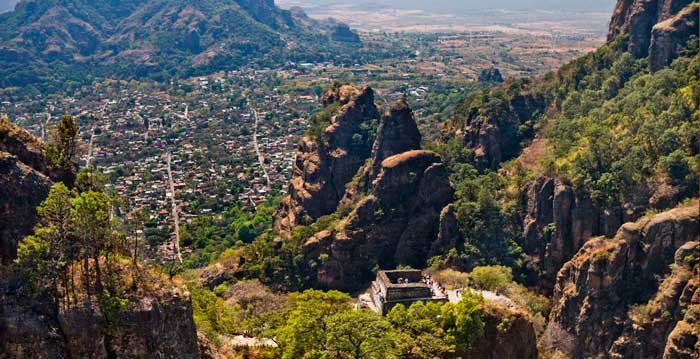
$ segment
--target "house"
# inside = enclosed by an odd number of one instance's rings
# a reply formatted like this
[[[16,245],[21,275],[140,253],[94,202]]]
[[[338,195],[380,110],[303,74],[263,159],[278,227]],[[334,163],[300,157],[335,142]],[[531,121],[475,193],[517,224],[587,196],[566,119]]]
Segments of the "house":
[[[380,314],[385,315],[396,305],[401,304],[408,307],[412,304],[420,301],[425,302],[435,301],[440,302],[447,302],[448,298],[444,291],[438,284],[431,281],[419,270],[388,270],[384,271],[378,271],[376,278],[372,283],[368,293],[360,298],[360,305],[365,306]]]

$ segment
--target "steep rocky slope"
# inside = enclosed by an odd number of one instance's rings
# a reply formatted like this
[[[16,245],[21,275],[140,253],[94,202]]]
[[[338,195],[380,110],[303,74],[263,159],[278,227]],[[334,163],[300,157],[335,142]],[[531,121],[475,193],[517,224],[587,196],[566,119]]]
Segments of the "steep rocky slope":
[[[652,42],[652,29],[658,24],[673,17],[680,12],[683,8],[692,3],[697,2],[696,0],[619,0],[616,5],[611,22],[607,40],[611,41],[617,36],[623,34],[628,34],[630,39],[629,46],[629,50],[635,57],[647,57],[650,53],[650,46]],[[676,45],[684,45],[690,35],[697,32],[687,28],[683,30],[683,35],[678,36]]]
[[[61,173],[51,166],[45,155],[44,145],[28,133],[4,119],[0,119],[0,264],[8,264],[15,256],[18,240],[31,233],[36,220],[36,208],[47,195],[53,181],[62,179]]]
[[[530,315],[521,309],[513,307],[507,308],[491,302],[487,302],[484,307],[485,320],[484,337],[477,341],[468,354],[467,358],[492,359],[538,359],[535,331],[533,327]]]
[[[698,30],[699,22],[699,14],[700,4],[696,3],[685,8],[672,17],[656,24],[652,29],[649,52],[649,66],[652,71],[657,71],[669,65],[678,55],[679,48],[683,48],[690,35],[700,35]]]
[[[614,238],[597,238],[586,243],[573,259],[564,265],[558,275],[554,292],[555,304],[550,317],[550,328],[562,328],[573,340],[569,355],[575,358],[594,357],[625,358],[691,358],[698,353],[700,342],[700,328],[698,324],[698,270],[700,230],[699,207],[695,205],[679,208],[623,225]]]
[[[98,303],[72,304],[67,307],[61,306],[60,313],[55,313],[51,304],[24,296],[5,276],[0,288],[0,358],[6,359],[65,358],[149,358],[154,357],[199,359],[197,336],[192,314],[192,308],[189,293],[177,287],[167,286],[156,291],[141,292],[128,297],[125,307],[106,318]]]
[[[374,267],[392,268],[398,265],[423,266],[430,254],[446,248],[455,240],[456,226],[453,211],[442,209],[453,201],[453,190],[448,177],[448,170],[438,155],[429,151],[421,151],[421,138],[413,113],[405,99],[401,99],[390,106],[386,113],[380,116],[370,87],[360,91],[348,85],[334,87],[325,93],[322,100],[327,109],[332,111],[334,106],[342,105],[319,137],[306,136],[301,143],[289,192],[276,215],[276,229],[289,237],[292,227],[299,225],[310,225],[323,216],[332,215],[336,220],[328,224],[325,229],[306,239],[303,250],[307,261],[319,264],[313,268],[313,281],[317,286],[354,291],[370,281]],[[379,118],[379,126],[368,126]],[[372,131],[359,133],[363,129]]]
[[[522,190],[521,213],[523,220],[523,232],[519,242],[526,255],[526,269],[528,283],[547,292],[553,288],[558,270],[591,238],[599,235],[613,236],[621,224],[638,218],[638,212],[632,209],[599,210],[587,193],[577,193],[570,182],[559,178],[541,177],[527,183]]]
[[[399,265],[424,266],[432,244],[437,238],[441,210],[453,200],[453,190],[449,181],[447,169],[437,154],[429,151],[415,150],[392,156],[382,162],[380,172],[372,182],[372,187],[359,201],[353,211],[336,226],[316,234],[305,243],[304,248],[306,258],[319,262],[316,281],[323,287],[353,291],[367,284],[373,276],[372,268],[393,268]]]
[[[373,123],[379,120],[379,112],[374,102],[374,91],[368,87],[360,91],[350,86],[343,86],[324,95],[323,102],[327,107],[334,104],[342,105],[336,114],[333,114],[329,125],[323,129],[322,133],[314,137],[306,135],[300,142],[288,191],[288,196],[283,199],[280,209],[275,216],[275,227],[279,232],[288,234],[294,226],[311,224],[321,217],[335,212],[345,193],[346,185],[370,156],[373,137],[365,138],[374,135],[370,129]]]

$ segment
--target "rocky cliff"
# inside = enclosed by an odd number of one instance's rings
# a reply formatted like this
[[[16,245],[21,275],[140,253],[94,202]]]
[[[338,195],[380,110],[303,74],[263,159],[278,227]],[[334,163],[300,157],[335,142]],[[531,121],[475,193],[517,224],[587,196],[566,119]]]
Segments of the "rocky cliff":
[[[453,201],[453,190],[448,177],[448,170],[438,155],[432,152],[419,150],[422,140],[412,111],[404,98],[391,105],[386,113],[382,115],[376,133],[358,132],[379,117],[372,90],[368,87],[361,91],[347,85],[337,85],[325,92],[322,100],[327,109],[334,104],[342,105],[320,137],[305,137],[301,143],[289,192],[276,215],[276,229],[288,234],[295,225],[310,225],[322,216],[333,214],[337,220],[305,241],[304,250],[307,261],[312,262],[314,283],[321,287],[354,291],[367,283],[373,276],[372,268],[393,268],[399,265],[423,266],[430,254],[448,247],[457,232],[453,211],[447,210],[441,215],[443,208]],[[369,147],[365,141],[358,141],[367,138],[374,139]]]
[[[474,345],[466,357],[484,359],[537,359],[538,355],[535,331],[533,327],[530,315],[524,311],[515,307],[507,308],[488,301],[484,306],[484,337],[480,338]]]
[[[345,193],[346,185],[370,156],[374,137],[373,124],[379,120],[379,112],[374,102],[374,91],[368,87],[360,91],[350,86],[342,86],[324,94],[323,101],[326,107],[336,104],[343,105],[332,117],[329,124],[320,135],[304,137],[300,142],[288,191],[289,195],[282,200],[281,206],[275,216],[275,227],[279,232],[288,234],[295,225],[309,225],[322,216],[334,213]]]
[[[637,212],[632,210],[604,211],[597,208],[587,193],[577,193],[569,182],[559,178],[541,177],[527,183],[521,192],[521,215],[523,219],[523,231],[520,242],[526,256],[526,270],[528,283],[546,293],[550,292],[554,285],[557,273],[564,263],[571,259],[590,238],[602,235],[613,236],[621,224],[637,218]]]
[[[558,274],[554,292],[554,305],[550,318],[549,328],[562,328],[572,341],[567,354],[574,358],[594,357],[613,358],[690,358],[697,357],[700,340],[700,327],[698,323],[698,269],[700,230],[699,208],[695,205],[672,210],[623,225],[613,239],[601,237],[587,242],[571,261],[566,263]]]
[[[700,4],[696,3],[683,9],[674,16],[664,21],[658,23],[652,28],[649,52],[649,66],[652,71],[657,71],[669,65],[678,55],[679,48],[684,48],[689,39],[690,35],[700,35],[698,30],[699,22],[699,14]]]
[[[424,266],[432,245],[438,235],[440,215],[443,208],[453,200],[453,190],[449,181],[447,169],[437,154],[429,151],[414,150],[389,157],[382,162],[380,172],[372,182],[372,187],[358,202],[350,214],[341,220],[337,226],[316,234],[305,243],[304,248],[306,257],[319,263],[317,271],[317,283],[323,287],[353,291],[368,283],[373,276],[372,268],[393,268],[399,265]]]
[[[44,145],[28,133],[4,119],[0,119],[0,264],[8,264],[15,256],[18,240],[31,233],[36,221],[36,208],[47,195],[54,180],[61,180],[63,176],[49,164],[45,154]]]
[[[691,3],[696,3],[698,0],[618,0],[610,24],[608,36],[609,41],[622,34],[627,34],[629,38],[629,51],[635,56],[640,58],[650,55],[654,57],[661,57],[660,52],[668,55],[672,55],[671,49],[675,50],[677,46],[685,46],[690,35],[697,33],[697,28],[691,28],[680,22],[666,22],[675,16]],[[657,45],[652,47],[652,32],[656,32]],[[666,63],[658,68],[668,65],[672,57],[665,57]],[[675,25],[678,25],[674,31],[663,30]],[[662,45],[658,44],[660,37],[664,39]],[[658,23],[660,28],[654,30]],[[666,32],[663,36],[660,32]],[[671,32],[675,33],[669,36]]]
[[[0,313],[0,358],[6,359],[71,358],[199,358],[196,331],[192,316],[192,310],[189,294],[180,290],[172,290],[157,296],[150,294],[129,300],[127,308],[119,313],[115,324],[106,330],[104,326],[105,317],[95,306],[73,307],[64,310],[56,317],[49,308],[38,301],[25,298],[12,292],[2,294]]]
[[[380,171],[384,160],[394,155],[413,150],[420,149],[422,138],[417,126],[414,115],[405,98],[401,98],[389,107],[388,111],[383,115],[377,131],[369,160],[360,169],[351,183],[346,186],[346,192],[343,201],[345,205],[350,206],[358,200],[371,189],[372,183]]]

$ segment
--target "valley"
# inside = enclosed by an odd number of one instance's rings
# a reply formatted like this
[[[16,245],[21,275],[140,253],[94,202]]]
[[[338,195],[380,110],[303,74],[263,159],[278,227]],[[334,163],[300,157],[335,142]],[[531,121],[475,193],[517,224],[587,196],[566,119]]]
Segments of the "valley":
[[[700,226],[700,4],[695,0],[565,2],[556,0],[474,2],[263,0],[144,1],[21,0],[16,9],[0,16],[0,358],[146,358],[491,359],[636,358],[695,359],[700,351]]]

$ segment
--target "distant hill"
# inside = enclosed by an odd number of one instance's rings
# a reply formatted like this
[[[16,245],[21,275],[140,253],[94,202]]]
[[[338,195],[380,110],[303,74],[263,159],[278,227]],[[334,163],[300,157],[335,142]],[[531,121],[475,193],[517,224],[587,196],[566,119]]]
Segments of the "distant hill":
[[[348,35],[347,27],[332,20],[324,21],[312,20],[300,9],[284,10],[276,7],[273,0],[120,0],[21,0],[15,10],[0,15],[0,87],[16,86],[43,82],[51,78],[79,78],[89,75],[120,77],[154,76],[159,77],[184,76],[200,72],[233,68],[249,64],[274,65],[286,61],[309,61],[330,59],[343,52],[337,49],[359,39]]]
[[[573,11],[577,10],[610,12],[615,4],[615,0],[591,0],[587,1],[555,0],[494,0],[490,1],[474,0],[403,0],[399,1],[391,0],[278,0],[278,5],[284,6],[290,4],[301,6],[326,7],[341,5],[355,7],[375,7],[403,9],[418,9],[436,13],[463,13],[476,10],[494,10],[498,9],[521,10]]]

